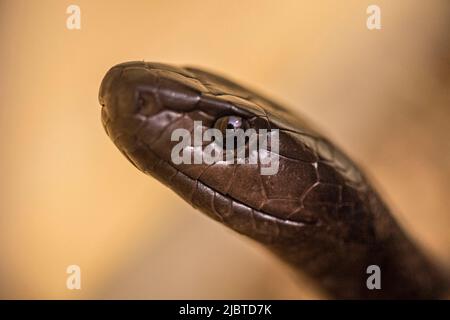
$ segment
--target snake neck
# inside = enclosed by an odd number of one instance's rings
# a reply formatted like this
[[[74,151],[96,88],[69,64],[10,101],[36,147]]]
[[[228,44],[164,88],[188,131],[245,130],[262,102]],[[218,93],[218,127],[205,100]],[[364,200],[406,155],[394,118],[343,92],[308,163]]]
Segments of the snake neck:
[[[450,283],[448,274],[438,267],[432,259],[424,254],[422,249],[408,237],[395,220],[384,203],[374,191],[370,190],[368,214],[374,217],[371,226],[371,236],[367,236],[363,241],[355,242],[337,241],[332,237],[320,236],[312,241],[317,241],[314,246],[308,241],[304,241],[287,246],[268,245],[269,249],[290,265],[295,271],[302,274],[306,273],[323,289],[331,296],[340,299],[438,299],[448,296],[450,289]],[[379,288],[371,285],[374,276],[379,278]]]

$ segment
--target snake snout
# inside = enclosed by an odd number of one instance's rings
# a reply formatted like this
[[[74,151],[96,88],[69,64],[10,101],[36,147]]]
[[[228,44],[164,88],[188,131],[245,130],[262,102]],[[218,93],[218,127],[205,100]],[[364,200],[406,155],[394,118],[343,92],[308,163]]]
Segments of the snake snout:
[[[145,98],[140,93],[142,90],[151,92],[157,87],[158,83],[156,75],[146,67],[143,62],[128,62],[114,66],[108,71],[104,77],[99,90],[99,101],[102,106],[106,107],[106,111],[114,120],[117,116],[121,117],[141,113]],[[145,106],[147,110],[143,111],[148,114],[151,109],[155,109],[156,104],[152,103]],[[155,112],[156,110],[151,111]]]
[[[99,103],[103,106],[105,106],[107,97],[109,96],[112,91],[112,86],[118,77],[120,77],[121,71],[122,73],[122,68],[115,66],[109,70],[103,78],[103,79],[100,86],[98,100],[99,98]]]

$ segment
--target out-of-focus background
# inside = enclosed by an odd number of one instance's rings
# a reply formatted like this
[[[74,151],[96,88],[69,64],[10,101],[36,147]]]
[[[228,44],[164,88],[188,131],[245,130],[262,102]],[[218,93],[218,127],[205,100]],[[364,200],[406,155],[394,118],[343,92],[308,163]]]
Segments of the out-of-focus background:
[[[103,131],[97,97],[99,84],[107,69],[115,64],[130,60],[142,60],[201,66],[229,75],[302,113],[366,169],[404,226],[424,248],[443,263],[450,264],[450,4],[447,0],[298,1],[231,0],[227,1],[86,1],[47,1],[0,0],[0,298],[324,298],[306,279],[296,282],[292,273],[259,246],[200,214],[159,183],[136,170],[116,149]],[[81,290],[67,290],[66,285],[66,267],[72,264],[81,266]],[[370,31],[366,28],[367,8],[371,3],[380,6],[382,29]],[[67,7],[73,3],[81,8],[81,30],[66,29]]]

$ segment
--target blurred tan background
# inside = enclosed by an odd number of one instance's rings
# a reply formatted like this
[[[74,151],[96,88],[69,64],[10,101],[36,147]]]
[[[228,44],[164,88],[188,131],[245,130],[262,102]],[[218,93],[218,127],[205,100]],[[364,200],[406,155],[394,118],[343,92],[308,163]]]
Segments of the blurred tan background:
[[[449,0],[343,1],[80,1],[0,1],[0,278],[0,298],[323,298],[306,280],[296,283],[289,270],[260,247],[196,212],[169,190],[138,171],[119,153],[103,131],[97,95],[100,82],[108,67],[129,60],[142,60],[202,66],[231,76],[290,106],[308,117],[365,168],[409,232],[430,252],[443,263],[450,263],[450,6]],[[370,3],[381,6],[382,30],[370,32],[366,27],[366,8]],[[82,290],[66,290],[66,267],[72,264],[81,266]],[[66,9],[71,3],[81,7],[81,30],[68,30]]]

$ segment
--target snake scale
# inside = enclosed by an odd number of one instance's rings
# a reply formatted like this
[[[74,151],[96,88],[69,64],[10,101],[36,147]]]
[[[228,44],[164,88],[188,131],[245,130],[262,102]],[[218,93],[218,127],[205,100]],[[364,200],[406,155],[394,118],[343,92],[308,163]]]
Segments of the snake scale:
[[[332,297],[344,299],[356,299],[439,298],[448,292],[448,278],[405,233],[358,166],[331,142],[315,130],[301,118],[282,106],[226,78],[200,69],[139,61],[117,64],[107,72],[100,87],[99,98],[103,125],[110,138],[127,159],[139,170],[154,177],[173,190],[194,207],[226,226],[259,242],[299,272],[306,274]],[[171,151],[177,142],[171,140],[171,133],[180,127],[192,133],[195,121],[201,121],[203,129],[217,128],[218,124],[235,125],[230,119],[239,119],[239,123],[255,129],[277,129],[279,133],[279,171],[273,175],[260,175],[259,163],[228,163],[219,161],[212,164],[175,164],[171,159]],[[370,290],[367,285],[367,268],[371,265],[379,266],[381,273],[381,289]]]

